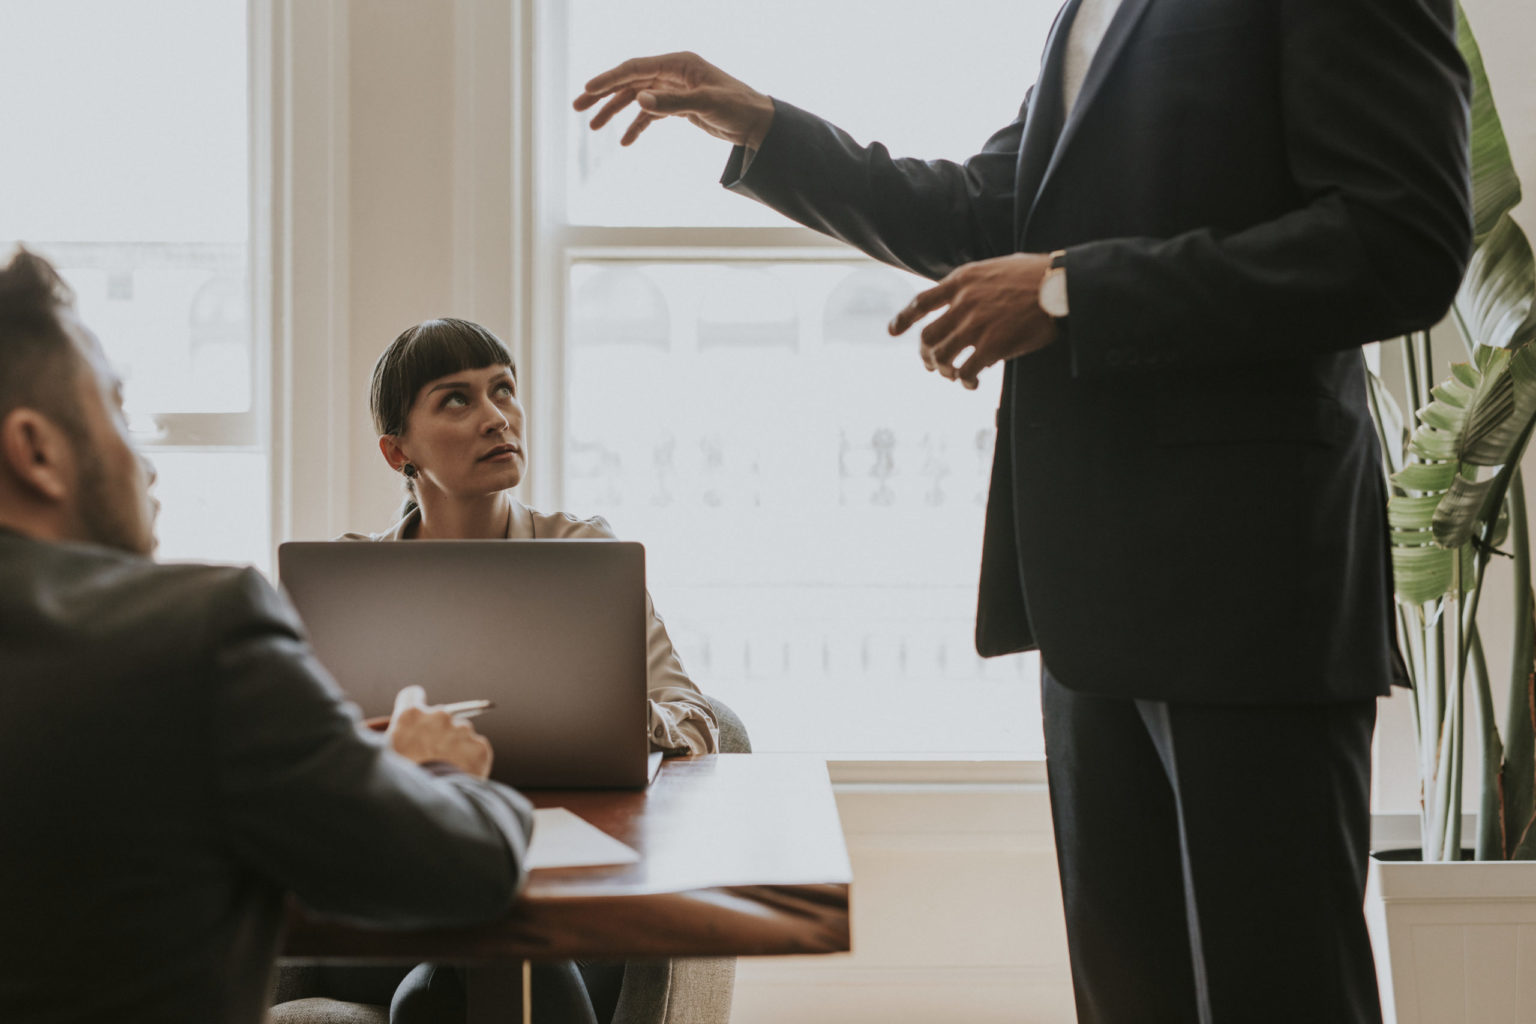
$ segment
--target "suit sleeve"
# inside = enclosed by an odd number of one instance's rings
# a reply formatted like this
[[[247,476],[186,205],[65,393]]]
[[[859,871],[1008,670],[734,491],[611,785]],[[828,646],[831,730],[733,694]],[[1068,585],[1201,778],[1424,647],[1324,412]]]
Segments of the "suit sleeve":
[[[1065,261],[1070,305],[1069,334],[1075,374],[1093,375],[1150,363],[1260,360],[1358,345],[1430,326],[1445,313],[1464,271],[1472,240],[1467,144],[1469,80],[1454,39],[1454,6],[1451,0],[1288,0],[1280,5],[1281,99],[1286,154],[1304,202],[1266,222],[1230,234],[1199,229],[1167,239],[1116,238],[1069,248]]]
[[[226,836],[237,857],[324,914],[393,927],[448,926],[492,919],[505,911],[522,887],[533,812],[524,798],[506,787],[461,774],[434,775],[392,752],[383,739],[361,731],[357,713],[312,655],[290,606],[257,574],[248,570],[218,596],[208,614],[211,647],[212,733],[218,751],[217,788]]]
[[[1030,99],[1028,94],[1015,120],[992,136],[978,154],[963,162],[893,158],[879,142],[864,147],[836,126],[776,98],[774,119],[760,148],[743,173],[745,150],[737,146],[720,181],[729,189],[757,200],[800,223],[861,249],[872,257],[932,279],[939,279],[961,264],[1015,251],[1013,238],[1017,157]]]

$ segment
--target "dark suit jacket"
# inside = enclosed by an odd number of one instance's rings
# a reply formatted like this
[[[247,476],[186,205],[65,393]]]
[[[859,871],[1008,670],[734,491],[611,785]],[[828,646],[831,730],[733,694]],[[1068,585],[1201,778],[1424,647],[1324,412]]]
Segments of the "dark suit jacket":
[[[520,888],[532,810],[514,791],[452,772],[438,777],[387,751],[382,739],[361,734],[356,714],[311,655],[291,607],[253,570],[155,563],[97,546],[43,543],[0,530],[0,1021],[251,1023],[262,1019],[287,889],[319,912],[392,927],[450,925],[488,919],[504,911]]]
[[[1369,696],[1389,689],[1394,638],[1380,453],[1368,412],[1360,344],[1431,325],[1444,313],[1464,269],[1471,237],[1467,156],[1468,79],[1454,43],[1452,0],[1122,0],[1069,119],[1062,123],[1061,56],[1074,3],[1058,17],[1038,80],[1015,120],[965,163],[897,159],[784,102],[745,174],[738,148],[723,183],[886,261],[936,279],[969,260],[1065,248],[1070,314],[1063,336],[1044,350],[1005,365],[982,567],[976,645],[984,656],[1037,647],[1062,684],[1091,692],[1206,702],[1325,701]]]

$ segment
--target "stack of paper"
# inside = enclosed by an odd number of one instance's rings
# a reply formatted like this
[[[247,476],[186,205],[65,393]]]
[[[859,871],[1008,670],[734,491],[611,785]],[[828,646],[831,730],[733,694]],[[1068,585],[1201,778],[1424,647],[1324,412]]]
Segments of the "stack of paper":
[[[637,862],[640,858],[637,851],[607,834],[565,808],[535,809],[534,827],[526,865],[531,870],[572,867],[617,865]]]

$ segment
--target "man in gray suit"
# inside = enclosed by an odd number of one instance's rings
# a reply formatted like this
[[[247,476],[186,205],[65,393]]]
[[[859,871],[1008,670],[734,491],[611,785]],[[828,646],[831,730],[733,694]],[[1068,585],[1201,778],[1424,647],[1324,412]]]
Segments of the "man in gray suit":
[[[370,736],[309,650],[291,606],[252,569],[155,564],[153,470],[130,444],[117,380],[97,340],[72,311],[69,291],[48,262],[23,250],[0,270],[0,819],[0,1021],[255,1022],[262,1018],[287,890],[325,914],[392,927],[448,926],[491,919],[505,911],[523,885],[532,809],[517,793],[489,781],[490,746],[468,726],[424,705],[419,687],[402,692],[388,737]]]

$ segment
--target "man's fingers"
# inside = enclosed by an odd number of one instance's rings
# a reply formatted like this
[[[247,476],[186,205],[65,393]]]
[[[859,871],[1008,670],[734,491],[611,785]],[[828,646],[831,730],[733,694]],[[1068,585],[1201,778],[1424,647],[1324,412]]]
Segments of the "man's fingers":
[[[995,357],[984,355],[979,346],[972,353],[958,368],[956,372],[956,378],[967,390],[975,390],[979,385],[979,373],[995,362]]]
[[[639,105],[649,113],[666,115],[699,114],[707,115],[719,112],[730,104],[733,95],[729,90],[713,87],[703,87],[686,90],[673,90],[662,88],[645,88],[638,90],[636,94]]]
[[[959,311],[953,307],[924,327],[921,334],[920,352],[926,367],[937,372],[952,380],[954,373],[953,363],[962,350],[973,343],[971,324]]]
[[[630,146],[650,124],[661,119],[659,116],[646,113],[641,111],[626,130],[620,141],[621,146]]]
[[[630,59],[597,75],[586,83],[582,95],[578,96],[574,104],[577,110],[585,110],[610,93],[644,79],[652,78],[663,69],[665,57],[645,57]]]
[[[664,80],[682,85],[698,82],[714,69],[694,53],[684,51],[662,55],[629,59],[589,80],[583,87],[583,93],[572,102],[577,111],[588,109],[609,94],[626,89],[638,88],[642,83]]]
[[[394,704],[393,716],[397,716],[403,711],[409,708],[425,708],[426,700],[424,688],[419,685],[410,685],[401,689],[397,694]]]
[[[494,751],[489,741],[477,734],[473,739],[478,750],[478,757],[474,772],[482,778],[487,778],[494,761]]]
[[[613,117],[634,100],[636,93],[633,88],[626,88],[615,93],[609,101],[592,119],[589,126],[593,130],[600,129],[610,121]]]
[[[949,303],[958,286],[952,273],[936,285],[920,293],[894,317],[888,326],[889,333],[894,336],[902,334],[915,323],[934,310]]]
[[[609,95],[614,90],[604,90],[602,91],[584,91],[573,100],[572,105],[576,111],[584,111],[595,105]]]

